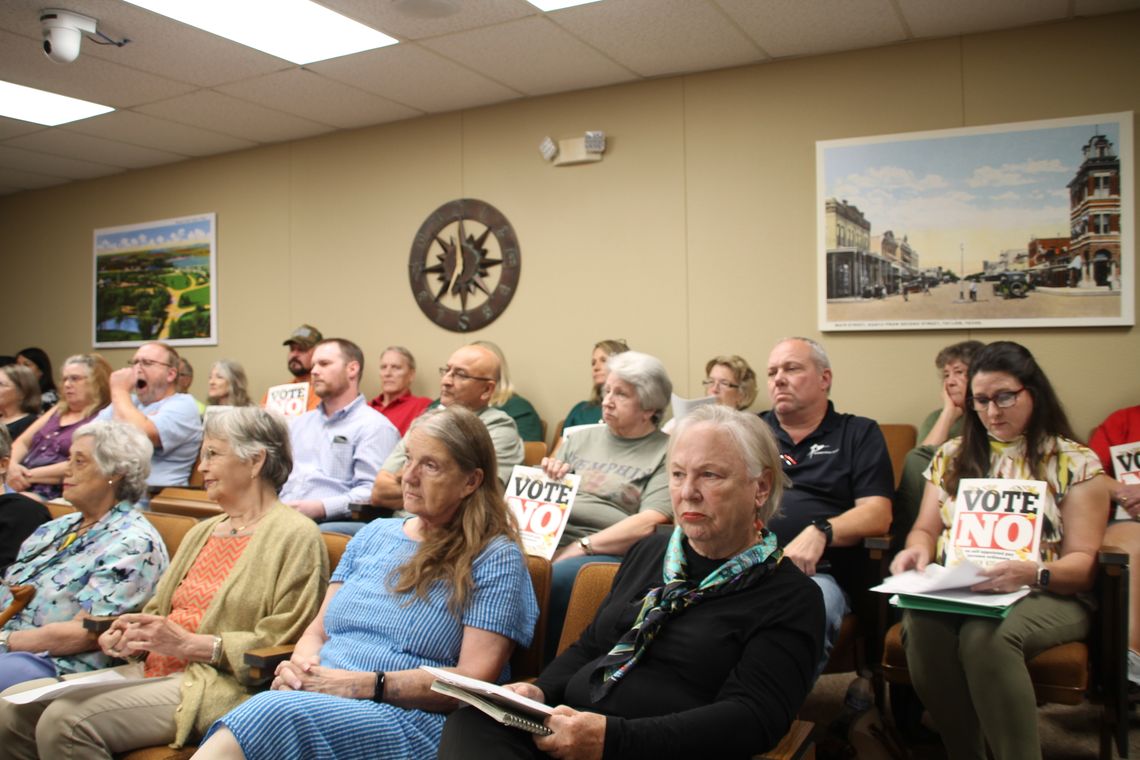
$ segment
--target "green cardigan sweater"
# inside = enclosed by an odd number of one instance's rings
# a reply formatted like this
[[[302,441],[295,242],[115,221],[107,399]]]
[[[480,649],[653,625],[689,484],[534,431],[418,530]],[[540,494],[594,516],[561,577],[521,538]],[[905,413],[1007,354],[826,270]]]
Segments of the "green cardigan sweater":
[[[222,661],[218,668],[202,662],[191,662],[182,676],[181,703],[176,712],[176,733],[172,747],[180,747],[203,734],[213,722],[254,693],[242,655],[249,649],[295,643],[318,612],[327,586],[329,573],[327,552],[315,522],[278,501],[260,523],[247,546],[206,610],[197,633],[222,636]],[[188,533],[143,612],[163,616],[170,613],[173,593],[196,560],[202,548],[223,516],[203,521]]]

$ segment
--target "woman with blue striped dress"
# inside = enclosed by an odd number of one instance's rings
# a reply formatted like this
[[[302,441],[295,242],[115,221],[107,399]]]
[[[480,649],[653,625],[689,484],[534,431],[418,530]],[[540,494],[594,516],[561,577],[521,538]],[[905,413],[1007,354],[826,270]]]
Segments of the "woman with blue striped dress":
[[[335,572],[321,610],[296,647],[291,659],[279,666],[270,691],[259,694],[217,721],[195,758],[409,758],[434,757],[446,715],[457,703],[430,690],[433,679],[420,665],[450,668],[470,677],[501,682],[509,676],[507,662],[514,647],[529,645],[538,611],[515,526],[506,509],[498,482],[493,444],[482,423],[471,412],[456,406],[418,419],[407,438],[408,459],[402,474],[402,491],[409,520],[375,520],[353,538]]]

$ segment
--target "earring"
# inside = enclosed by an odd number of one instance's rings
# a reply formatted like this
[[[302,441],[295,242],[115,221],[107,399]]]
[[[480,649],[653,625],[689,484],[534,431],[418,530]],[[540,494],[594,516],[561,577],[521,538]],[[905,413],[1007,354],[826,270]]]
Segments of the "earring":
[[[107,482],[108,485],[114,485],[114,481],[111,479],[110,478]]]

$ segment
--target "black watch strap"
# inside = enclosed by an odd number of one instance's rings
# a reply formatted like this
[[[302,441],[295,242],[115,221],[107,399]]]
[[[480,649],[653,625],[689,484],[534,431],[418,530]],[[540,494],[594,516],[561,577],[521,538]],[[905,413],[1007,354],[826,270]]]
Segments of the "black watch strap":
[[[823,533],[825,537],[826,546],[831,546],[833,539],[833,529],[830,521],[825,518],[817,518],[812,521],[812,525]]]
[[[374,692],[371,698],[373,702],[384,703],[384,689],[386,677],[386,672],[378,671],[375,673],[376,677],[376,682]]]

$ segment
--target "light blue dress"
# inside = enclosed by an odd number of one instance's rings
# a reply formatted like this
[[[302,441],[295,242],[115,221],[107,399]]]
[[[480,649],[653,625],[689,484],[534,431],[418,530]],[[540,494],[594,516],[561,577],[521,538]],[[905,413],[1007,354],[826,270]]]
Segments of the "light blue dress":
[[[525,647],[530,643],[538,611],[525,561],[518,547],[504,538],[495,538],[476,559],[472,567],[473,593],[459,621],[447,609],[447,589],[439,582],[432,587],[427,600],[389,593],[386,585],[394,570],[410,560],[418,545],[404,534],[400,520],[377,520],[362,529],[350,543],[330,582],[344,584],[329,605],[323,622],[329,638],[320,653],[322,666],[358,671],[399,671],[426,665],[454,668],[458,660],[465,625],[500,634]],[[223,723],[234,734],[248,760],[291,758],[434,758],[446,715],[308,692],[270,691],[258,694],[220,719],[210,730]],[[509,677],[506,667],[499,680]]]

